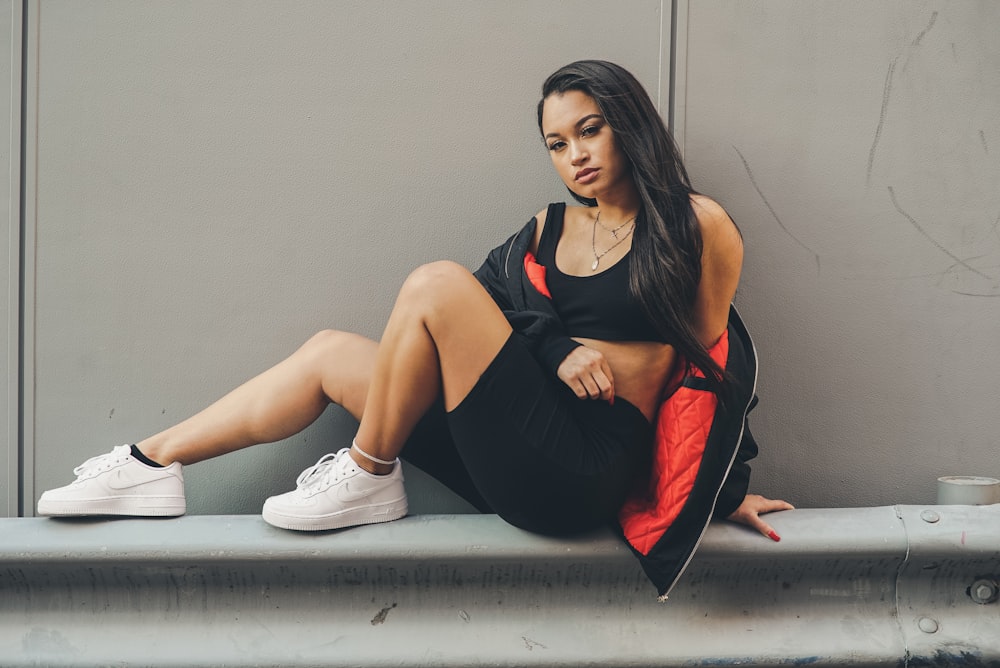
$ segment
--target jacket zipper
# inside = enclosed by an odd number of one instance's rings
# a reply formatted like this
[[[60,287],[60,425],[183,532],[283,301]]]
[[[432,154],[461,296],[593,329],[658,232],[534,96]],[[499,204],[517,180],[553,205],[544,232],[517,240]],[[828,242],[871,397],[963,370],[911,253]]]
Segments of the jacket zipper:
[[[509,271],[509,260],[513,250],[514,245],[523,228],[511,238],[510,245],[507,252],[506,256],[504,260],[504,270],[505,278],[510,278]]]
[[[721,484],[714,497],[710,512],[699,536],[677,574],[668,587],[657,598],[657,602],[666,602],[671,592],[686,570],[703,540],[705,533],[713,518],[719,495],[722,490]],[[746,334],[754,356],[754,378],[748,401],[742,412],[741,425],[738,439],[731,459],[723,477],[723,483],[728,476],[738,454],[739,448],[742,443],[746,422],[746,417],[755,395],[758,375],[757,351],[752,338],[747,330]],[[742,320],[735,306],[731,307],[742,324]]]

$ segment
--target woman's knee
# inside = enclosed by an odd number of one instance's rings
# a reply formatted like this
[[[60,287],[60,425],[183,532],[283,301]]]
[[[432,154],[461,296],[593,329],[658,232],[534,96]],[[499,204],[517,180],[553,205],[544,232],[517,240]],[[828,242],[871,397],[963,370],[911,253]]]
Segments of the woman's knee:
[[[456,301],[456,297],[463,300],[480,291],[483,296],[487,296],[472,273],[465,267],[452,261],[442,260],[422,265],[414,270],[407,278],[400,290],[398,302],[410,305],[422,305],[436,307]]]
[[[337,330],[329,329],[325,329],[316,333],[307,340],[302,346],[300,350],[312,352],[334,349],[342,344],[345,333]]]
[[[404,283],[404,289],[412,288],[419,290],[430,287],[443,287],[475,281],[474,277],[468,269],[458,263],[448,260],[440,260],[421,265],[411,272]]]
[[[366,347],[374,343],[360,335],[338,330],[326,329],[318,332],[308,339],[299,349],[298,354],[311,358],[315,363],[327,359],[333,359],[342,358],[346,355],[351,355],[360,347]]]
[[[362,416],[379,344],[361,335],[332,329],[319,331],[303,344],[297,354],[299,367],[318,380],[320,389],[327,399],[341,406],[358,419]]]

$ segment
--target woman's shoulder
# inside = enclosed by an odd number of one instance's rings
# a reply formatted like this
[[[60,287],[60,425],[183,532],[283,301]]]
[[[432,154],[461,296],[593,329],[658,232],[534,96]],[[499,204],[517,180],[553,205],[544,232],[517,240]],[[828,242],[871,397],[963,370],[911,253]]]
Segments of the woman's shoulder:
[[[582,206],[574,206],[568,205],[564,202],[554,202],[549,204],[537,214],[533,217],[539,225],[543,225],[548,217],[549,213],[556,209],[556,214],[560,208],[563,212],[563,217],[575,215],[578,210],[581,211],[587,208]]]
[[[731,249],[742,248],[742,237],[736,225],[723,207],[711,198],[697,193],[690,196],[692,210],[698,222],[704,246],[707,248],[712,247],[720,247],[723,252]]]
[[[535,224],[534,237],[531,246],[531,251],[536,254],[540,242],[543,231],[545,228],[548,215],[554,206],[558,206],[560,203],[551,203],[536,214],[533,218]],[[565,207],[569,209],[574,208],[583,208],[581,207]]]
[[[703,230],[713,231],[718,228],[736,228],[731,218],[725,210],[719,203],[707,196],[694,193],[690,195],[691,208]]]
[[[545,222],[548,212],[548,206],[537,213],[534,217],[537,226],[543,226]]]

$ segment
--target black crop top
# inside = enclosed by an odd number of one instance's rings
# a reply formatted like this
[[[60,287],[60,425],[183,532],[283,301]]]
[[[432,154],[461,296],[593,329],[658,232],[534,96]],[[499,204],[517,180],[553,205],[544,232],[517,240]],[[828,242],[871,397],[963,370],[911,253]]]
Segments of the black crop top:
[[[628,292],[630,252],[609,268],[591,276],[576,276],[565,274],[558,269],[555,259],[556,248],[561,237],[565,210],[565,203],[554,203],[549,206],[537,253],[537,262],[546,268],[546,283],[552,298],[553,305],[564,325],[569,336],[612,341],[648,341],[668,343],[655,329],[637,301]]]

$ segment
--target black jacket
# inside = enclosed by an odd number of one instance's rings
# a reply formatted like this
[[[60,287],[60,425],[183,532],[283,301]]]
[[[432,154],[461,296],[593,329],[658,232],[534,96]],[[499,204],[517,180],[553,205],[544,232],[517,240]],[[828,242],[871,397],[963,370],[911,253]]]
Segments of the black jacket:
[[[756,357],[752,342],[735,309],[731,309],[729,329],[730,353],[723,366],[736,377],[739,385],[738,397],[727,410],[720,408],[707,417],[712,423],[696,481],[679,516],[650,550],[637,549],[635,545],[629,544],[660,594],[665,597],[687,565],[712,517],[726,518],[739,506],[746,494],[750,471],[747,461],[757,456],[757,446],[746,424],[746,415],[755,405]],[[569,337],[549,298],[533,285],[525,268],[525,260],[538,223],[533,217],[523,228],[490,253],[475,275],[503,312],[514,330],[524,338],[537,360],[555,376],[559,365],[578,343]],[[698,379],[688,375],[684,383],[698,385]],[[670,447],[659,442],[656,447]]]
[[[535,232],[537,221],[533,217],[520,231],[512,236],[502,245],[492,250],[482,265],[474,274],[503,312],[514,330],[524,338],[535,357],[554,374],[569,352],[580,344],[567,336],[565,329],[549,298],[539,292],[531,283],[524,268],[524,261]]]

